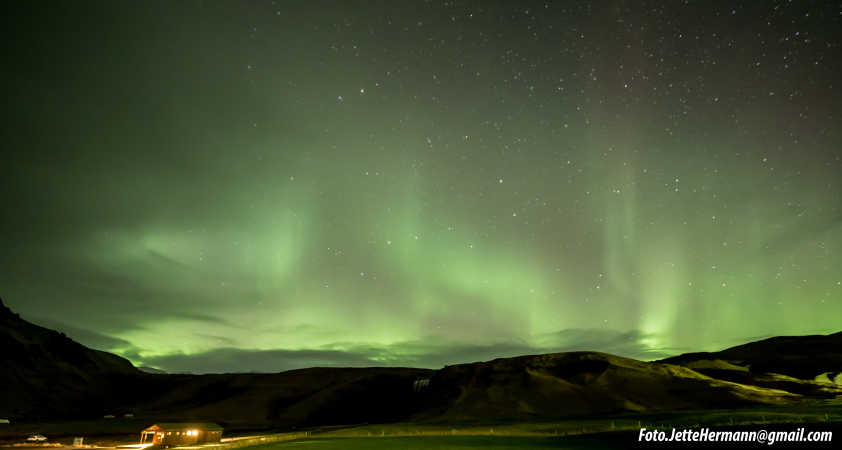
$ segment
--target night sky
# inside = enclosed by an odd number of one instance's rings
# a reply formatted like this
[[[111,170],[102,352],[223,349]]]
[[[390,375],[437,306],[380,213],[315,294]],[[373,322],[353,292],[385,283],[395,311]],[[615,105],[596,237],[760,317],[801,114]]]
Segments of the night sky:
[[[396,365],[429,367],[531,353],[588,349],[647,359],[689,351],[716,350],[763,336],[839,332],[842,321],[842,3],[822,1],[547,2],[373,1],[113,2],[3,5],[4,100],[0,236],[0,297],[27,320],[63,331],[84,344],[126,356],[134,363],[176,372],[275,371],[299,367]]]

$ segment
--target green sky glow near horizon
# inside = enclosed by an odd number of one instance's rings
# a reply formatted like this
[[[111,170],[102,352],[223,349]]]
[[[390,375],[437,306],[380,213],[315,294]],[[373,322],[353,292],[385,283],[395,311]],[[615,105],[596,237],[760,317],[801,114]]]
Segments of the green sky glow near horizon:
[[[842,165],[839,14],[836,6],[785,5],[669,5],[658,11],[611,2],[591,7],[554,4],[440,3],[310,6],[281,7],[270,2],[213,5],[186,3],[175,6],[64,5],[65,11],[21,11],[11,32],[22,45],[15,49],[6,177],[0,183],[4,205],[1,296],[27,319],[63,330],[81,342],[126,356],[136,363],[175,371],[276,370],[312,365],[439,365],[529,352],[590,349],[646,359],[687,351],[714,350],[768,335],[830,333],[842,328]]]

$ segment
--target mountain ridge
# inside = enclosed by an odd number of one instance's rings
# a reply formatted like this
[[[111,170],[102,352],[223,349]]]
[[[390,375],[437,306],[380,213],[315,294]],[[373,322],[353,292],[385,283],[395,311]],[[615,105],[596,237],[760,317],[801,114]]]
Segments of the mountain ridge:
[[[118,356],[88,348],[55,331],[29,323],[7,308],[0,298],[0,345],[9,350],[0,355],[0,392],[7,401],[0,405],[0,416],[25,421],[79,418],[128,413],[157,420],[216,421],[235,428],[276,428],[356,423],[535,420],[624,412],[661,411],[700,408],[733,408],[763,404],[790,404],[814,398],[834,398],[842,395],[842,387],[813,373],[821,369],[825,375],[842,371],[836,343],[842,334],[773,338],[709,353],[690,353],[650,363],[599,352],[575,352],[529,355],[445,366],[441,370],[385,367],[359,368],[305,368],[276,373],[186,374],[151,373]],[[784,370],[769,373],[777,361]],[[812,355],[799,348],[808,341]]]

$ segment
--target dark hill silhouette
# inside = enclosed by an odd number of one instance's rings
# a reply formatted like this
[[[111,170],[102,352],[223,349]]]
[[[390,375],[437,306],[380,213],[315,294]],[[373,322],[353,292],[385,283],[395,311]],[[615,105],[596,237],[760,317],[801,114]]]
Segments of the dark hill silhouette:
[[[597,352],[577,352],[527,356],[451,366],[438,370],[406,368],[313,368],[266,374],[226,374],[196,375],[148,373],[134,368],[129,361],[108,353],[89,349],[59,333],[25,321],[0,303],[0,385],[0,416],[16,422],[94,418],[131,412],[135,418],[157,421],[214,421],[229,429],[288,428],[304,426],[407,421],[499,421],[555,418],[625,411],[659,411],[692,408],[730,408],[760,404],[785,404],[815,397],[830,397],[842,394],[839,385],[811,381],[816,368],[839,371],[837,342],[841,334],[761,341],[761,351],[743,346],[713,354],[689,354],[659,362],[645,362]],[[789,368],[783,373],[811,375],[809,380],[755,373],[756,368]],[[779,365],[775,365],[774,354],[784,355]],[[807,359],[820,362],[808,369]],[[710,358],[727,358],[735,364]],[[750,370],[735,363],[752,365]]]
[[[127,380],[139,373],[127,359],[105,352],[90,349],[68,338],[61,333],[29,323],[7,308],[0,300],[0,397],[0,417],[48,417],[65,416],[82,411],[96,413],[126,398],[121,395]]]
[[[130,406],[136,415],[197,420],[212,417],[230,428],[285,427],[358,423],[394,422],[408,419],[423,406],[422,399],[412,391],[413,380],[430,375],[434,371],[427,369],[399,368],[308,368],[268,374],[147,375],[148,384],[155,395],[138,401]]]
[[[137,417],[145,416],[178,421],[208,418],[242,427],[290,426],[394,421],[408,418],[420,408],[420,398],[411,390],[414,380],[434,373],[428,369],[387,368],[311,368],[272,374],[224,374],[202,375],[154,374],[138,370],[126,359],[109,353],[87,348],[58,332],[29,323],[7,308],[0,299],[0,406],[0,417],[9,418],[14,422],[40,420],[100,418],[107,414],[121,415],[130,411]]]

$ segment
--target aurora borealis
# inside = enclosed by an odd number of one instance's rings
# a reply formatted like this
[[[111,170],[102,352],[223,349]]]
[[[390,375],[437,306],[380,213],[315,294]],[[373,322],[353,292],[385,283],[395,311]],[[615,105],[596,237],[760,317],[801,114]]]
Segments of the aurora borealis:
[[[63,331],[84,344],[121,354],[142,365],[173,371],[272,371],[317,365],[402,365],[431,367],[519,354],[589,349],[646,359],[688,351],[712,350],[770,335],[825,333],[842,330],[842,6],[828,2],[326,2],[87,2],[5,8],[6,88],[0,240],[0,296],[25,318]]]

